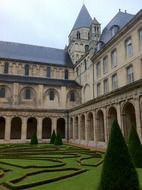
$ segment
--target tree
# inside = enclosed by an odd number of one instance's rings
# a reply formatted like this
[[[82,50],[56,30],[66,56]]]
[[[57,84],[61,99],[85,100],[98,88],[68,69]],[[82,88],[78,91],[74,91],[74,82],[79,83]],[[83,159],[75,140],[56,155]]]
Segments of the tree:
[[[51,136],[50,143],[50,144],[54,144],[56,138],[56,134],[54,129],[53,132]]]
[[[63,145],[62,139],[59,133],[57,133],[57,135],[55,139],[54,145]]]
[[[137,168],[142,168],[142,148],[140,140],[138,136],[137,131],[135,126],[132,126],[130,132],[128,142],[128,147],[129,151],[134,163]]]
[[[99,190],[123,190],[121,189],[128,190],[139,190],[139,185],[137,173],[133,163],[126,144],[118,124],[115,120],[112,125],[109,142],[108,145],[104,160],[101,177],[100,183],[98,189]]]
[[[32,145],[37,144],[38,144],[38,141],[36,132],[34,132],[31,139],[31,143]]]

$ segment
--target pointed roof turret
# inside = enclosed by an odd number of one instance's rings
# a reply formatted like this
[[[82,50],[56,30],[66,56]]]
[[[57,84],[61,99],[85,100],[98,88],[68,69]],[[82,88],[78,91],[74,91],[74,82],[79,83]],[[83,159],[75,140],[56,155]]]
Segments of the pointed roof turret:
[[[79,13],[74,25],[72,29],[73,30],[84,27],[88,27],[89,28],[92,22],[92,19],[85,5],[83,5]]]

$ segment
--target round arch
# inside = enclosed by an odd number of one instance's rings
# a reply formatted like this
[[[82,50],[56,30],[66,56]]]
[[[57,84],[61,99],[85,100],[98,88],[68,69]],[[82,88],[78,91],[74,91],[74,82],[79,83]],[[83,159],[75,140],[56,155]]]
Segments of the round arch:
[[[57,121],[57,133],[59,133],[63,139],[64,137],[65,139],[65,119],[63,118],[59,118]]]
[[[28,117],[27,124],[27,139],[31,139],[33,134],[36,133],[37,133],[37,122],[36,118],[32,117],[30,117],[29,119]]]
[[[42,139],[49,139],[51,136],[52,126],[52,122],[50,118],[44,118],[42,122]]]
[[[4,117],[0,117],[0,139],[4,139],[5,137],[5,122],[6,124],[5,119]]]
[[[105,142],[105,137],[104,122],[104,115],[102,111],[103,110],[99,110],[97,113],[97,126],[96,130],[97,134],[96,133],[97,139],[97,141],[104,142]]]
[[[14,117],[11,121],[11,126],[10,139],[21,139],[21,134],[22,122],[21,118],[17,117]]]
[[[114,120],[117,120],[117,112],[115,107],[110,107],[108,111],[108,135],[109,135],[112,124]]]
[[[123,124],[124,136],[127,141],[128,139],[128,137],[130,129],[132,125],[136,127],[136,120],[135,109],[132,103],[128,102],[123,106],[122,115],[123,113]]]

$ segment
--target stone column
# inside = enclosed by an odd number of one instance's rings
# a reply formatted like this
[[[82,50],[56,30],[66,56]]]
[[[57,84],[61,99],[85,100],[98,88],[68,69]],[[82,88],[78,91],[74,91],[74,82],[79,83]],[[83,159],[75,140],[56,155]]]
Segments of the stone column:
[[[85,115],[85,139],[87,145],[88,143],[88,120],[87,113],[83,115]]]
[[[11,117],[7,116],[9,117],[6,117],[5,131],[5,139],[9,144],[10,138],[11,124]]]
[[[81,117],[80,119],[81,116],[79,114],[78,119],[78,139],[80,143],[81,137],[80,138],[81,135],[81,124],[80,126]]]
[[[108,141],[107,134],[108,130],[107,119],[107,112],[106,108],[103,109],[104,119],[104,131],[105,135],[104,133],[105,137],[105,143],[109,142]]]
[[[121,108],[119,102],[117,105],[117,120],[119,125],[122,131],[122,127],[121,116]]]
[[[135,110],[136,122],[137,132],[139,136],[140,139],[142,139],[142,133],[141,128],[141,124],[140,111],[140,103],[138,98],[136,98],[135,101]]]
[[[42,122],[43,118],[39,117],[37,119],[37,137],[40,142],[42,138]]]
[[[21,139],[23,143],[26,141],[27,131],[27,118],[26,117],[22,117],[22,130]]]
[[[97,143],[97,135],[96,132],[97,134],[96,129],[96,124],[97,126],[96,119],[96,114],[94,110],[93,113],[93,118],[94,132],[94,141],[96,145]]]
[[[52,130],[51,135],[53,131],[54,129],[56,134],[57,130],[57,118],[55,117],[50,118],[52,119]]]

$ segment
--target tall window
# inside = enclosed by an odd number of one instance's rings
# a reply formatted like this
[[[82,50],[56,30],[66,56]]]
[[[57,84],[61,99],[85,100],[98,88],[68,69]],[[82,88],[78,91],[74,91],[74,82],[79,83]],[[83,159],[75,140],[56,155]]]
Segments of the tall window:
[[[2,86],[0,89],[0,98],[4,98],[6,93],[5,90],[4,86],[3,88]]]
[[[49,67],[47,67],[47,77],[50,78],[51,76],[51,68]]]
[[[104,94],[108,93],[109,91],[108,79],[105,79],[104,82]]]
[[[68,71],[69,70],[65,69],[65,74],[64,78],[67,79],[68,79]]]
[[[140,45],[140,49],[142,49],[142,27],[139,31],[139,37]]]
[[[115,48],[111,53],[111,62],[112,68],[116,66],[117,66],[117,53]]]
[[[89,50],[89,45],[85,45],[85,52],[88,52]]]
[[[9,63],[7,62],[5,62],[4,67],[4,74],[8,74],[9,70]]]
[[[104,74],[108,72],[108,56],[106,56],[103,60],[103,72]]]
[[[118,81],[117,74],[114,74],[112,77],[112,90],[114,90],[118,88]]]
[[[131,57],[133,55],[133,51],[132,42],[131,38],[129,38],[125,40],[125,45],[126,55],[127,57]]]
[[[28,99],[26,100],[32,99],[32,93],[31,89],[27,88],[28,89],[25,89],[24,99]]]
[[[101,63],[99,61],[96,66],[96,72],[97,78],[101,76]]]
[[[112,37],[118,32],[119,28],[119,26],[115,25],[111,28],[111,35]]]
[[[77,31],[77,39],[80,39],[80,33],[81,32]]]
[[[49,100],[52,101],[54,100],[55,96],[54,90],[50,90],[49,93]]]
[[[75,100],[75,94],[73,90],[71,93],[70,91],[70,101],[74,102]]]
[[[85,58],[84,63],[84,68],[86,71],[87,67],[87,63]]]
[[[97,85],[97,96],[100,96],[101,94],[101,84],[99,82]]]
[[[127,79],[128,83],[130,83],[134,81],[134,75],[133,70],[133,66],[129,66],[127,69]]]
[[[29,65],[27,63],[25,66],[25,75],[28,76],[29,76]]]

